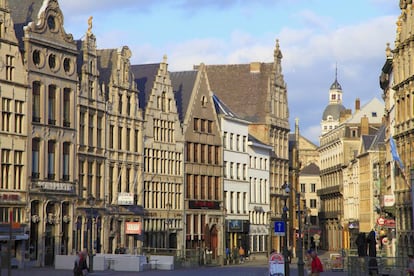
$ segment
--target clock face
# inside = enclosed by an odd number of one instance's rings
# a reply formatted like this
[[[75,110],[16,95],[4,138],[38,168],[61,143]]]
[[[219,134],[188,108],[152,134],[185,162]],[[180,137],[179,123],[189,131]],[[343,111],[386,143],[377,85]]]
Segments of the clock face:
[[[49,16],[47,20],[48,27],[52,30],[55,30],[56,27],[55,18],[54,16]]]

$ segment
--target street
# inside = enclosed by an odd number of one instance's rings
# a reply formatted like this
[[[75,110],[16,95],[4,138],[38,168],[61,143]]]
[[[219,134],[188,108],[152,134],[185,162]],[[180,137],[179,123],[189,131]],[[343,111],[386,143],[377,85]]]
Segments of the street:
[[[111,271],[95,272],[88,274],[91,276],[98,276],[129,275],[152,276],[167,275],[194,276],[192,275],[203,276],[211,275],[218,276],[230,275],[249,276],[268,276],[268,267],[264,262],[258,263],[250,262],[240,265],[208,267],[203,267],[187,269],[178,269],[170,271],[160,270],[154,270],[139,272],[127,272]],[[14,269],[10,272],[12,276],[50,276],[54,275],[65,276],[72,276],[73,272],[69,270],[55,270],[51,268],[33,268],[29,269]],[[322,274],[325,276],[343,276],[348,274],[345,272],[337,272],[327,271]],[[297,276],[298,274],[297,268],[295,264],[292,264],[290,270],[290,276]],[[8,276],[8,270],[3,269],[0,276]]]

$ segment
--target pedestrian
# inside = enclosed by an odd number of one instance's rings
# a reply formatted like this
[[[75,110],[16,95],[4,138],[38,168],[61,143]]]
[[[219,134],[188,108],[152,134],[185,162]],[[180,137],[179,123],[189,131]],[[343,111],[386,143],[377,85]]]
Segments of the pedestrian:
[[[79,252],[77,257],[76,258],[74,263],[74,267],[73,272],[74,272],[74,276],[84,276],[88,274],[89,273],[89,269],[87,265],[86,258],[87,254],[85,250],[80,252]]]
[[[408,254],[408,258],[409,258],[407,267],[407,271],[408,275],[413,276],[414,276],[414,255],[412,254]]]
[[[231,253],[229,247],[226,247],[226,258],[227,264],[229,264],[231,260]]]
[[[235,245],[232,252],[233,256],[233,262],[235,265],[238,259],[238,251],[236,246]]]
[[[317,255],[316,251],[312,250],[310,251],[311,261],[311,275],[314,276],[319,276],[322,271],[323,273],[323,266],[318,256]]]
[[[240,245],[239,252],[240,263],[244,263],[245,251],[243,247],[241,246]]]

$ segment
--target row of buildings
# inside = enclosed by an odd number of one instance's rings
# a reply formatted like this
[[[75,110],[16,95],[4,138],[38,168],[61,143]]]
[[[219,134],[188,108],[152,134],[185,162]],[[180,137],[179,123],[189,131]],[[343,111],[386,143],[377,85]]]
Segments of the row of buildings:
[[[96,253],[113,253],[118,246],[125,247],[130,254],[163,249],[185,257],[188,250],[202,249],[211,254],[213,261],[222,260],[226,247],[244,247],[250,254],[266,254],[271,247],[280,248],[282,238],[270,235],[272,222],[282,216],[281,195],[283,183],[291,183],[295,176],[289,173],[289,118],[286,85],[283,78],[281,64],[282,55],[277,41],[274,50],[274,62],[214,66],[201,64],[185,72],[169,72],[166,57],[158,64],[130,65],[131,51],[126,46],[115,49],[97,49],[91,17],[83,39],[76,40],[64,30],[63,15],[57,0],[0,0],[0,112],[2,116],[0,123],[1,174],[0,189],[0,245],[2,256],[7,255],[7,240],[12,239],[12,255],[21,263],[28,262],[40,266],[52,266],[56,255],[72,254],[84,248]],[[12,237],[8,235],[8,226],[14,227]]]
[[[216,263],[222,261],[226,249],[242,246],[251,254],[266,255],[272,248],[281,251],[285,243],[295,251],[299,229],[307,247],[316,246],[327,250],[354,249],[357,234],[376,231],[381,249],[388,255],[404,254],[413,249],[411,169],[412,122],[411,79],[413,74],[409,55],[413,4],[401,1],[401,15],[397,22],[395,49],[386,48],[386,60],[379,79],[385,104],[375,98],[363,105],[356,98],[354,111],[343,107],[342,88],[336,77],[329,90],[329,102],[322,115],[320,145],[316,145],[300,135],[298,121],[290,134],[287,91],[282,72],[282,54],[277,40],[273,62],[223,65],[198,65],[188,71],[169,72],[166,56],[160,63],[134,65],[130,63],[132,53],[126,46],[115,49],[97,49],[91,18],[83,39],[76,40],[65,31],[58,1],[0,0],[0,114],[0,155],[0,250],[5,255],[9,224],[13,226],[13,256],[20,261],[40,266],[53,265],[55,256],[69,254],[87,248],[94,253],[112,253],[118,245],[124,247],[132,254],[164,250],[182,257],[192,256],[191,250],[205,250]],[[276,234],[275,223],[284,219],[284,207],[288,207],[286,236]],[[286,183],[293,193],[285,194]]]

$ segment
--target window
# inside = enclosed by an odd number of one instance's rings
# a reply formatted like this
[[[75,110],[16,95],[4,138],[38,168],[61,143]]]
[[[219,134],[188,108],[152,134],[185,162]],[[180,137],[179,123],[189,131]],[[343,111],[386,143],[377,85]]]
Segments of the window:
[[[85,119],[86,115],[85,112],[81,111],[80,113],[79,124],[79,141],[80,145],[85,145]]]
[[[310,208],[317,208],[317,203],[316,199],[310,199]]]
[[[13,80],[14,69],[14,57],[10,55],[6,55],[6,80],[11,81]]]
[[[97,121],[97,147],[100,148],[102,147],[102,140],[103,124],[103,118],[102,114],[98,114]]]
[[[122,135],[123,129],[122,127],[118,127],[118,149],[121,150],[122,148]]]
[[[55,141],[48,141],[48,179],[52,180],[55,179]]]
[[[226,150],[227,148],[227,132],[224,132],[223,135],[223,146]]]
[[[135,152],[138,152],[139,144],[139,131],[137,130],[133,131],[135,132],[134,138],[135,144],[134,142],[135,146],[134,145]]]
[[[94,116],[93,114],[89,114],[88,127],[88,145],[91,149],[93,147],[94,143],[93,144],[94,138]]]
[[[93,162],[89,161],[87,165],[88,166],[87,173],[87,194],[90,195],[92,194],[92,190],[93,176]]]
[[[49,29],[53,31],[54,29],[55,31],[56,25],[55,18],[54,16],[50,16],[47,18],[47,22]]]
[[[40,52],[39,50],[34,50],[32,54],[32,58],[33,62],[36,66],[39,66],[41,61],[41,57]]]
[[[119,94],[118,97],[118,108],[119,114],[122,114],[123,105],[122,104],[122,94]]]
[[[63,176],[63,180],[68,181],[69,179],[69,173],[70,155],[70,143],[65,142],[63,145]]]
[[[372,112],[372,117],[377,117],[377,112]]]
[[[39,157],[40,147],[40,143],[39,139],[33,139],[32,142],[32,179],[38,179],[39,177]]]
[[[11,119],[11,99],[3,98],[2,101],[2,131],[6,131],[8,132],[10,131]]]
[[[11,167],[11,150],[7,149],[2,149],[1,152],[1,176],[0,181],[1,179],[0,188],[4,189],[8,189],[12,188],[8,186],[11,184],[9,183],[10,175],[8,175],[12,172],[10,171]]]
[[[70,73],[71,71],[71,60],[69,58],[65,58],[63,64],[64,71],[67,73]]]
[[[127,115],[129,116],[130,115],[131,107],[131,97],[129,96],[127,96]]]
[[[101,184],[102,178],[101,171],[102,163],[97,163],[96,166],[96,198],[101,198]]]
[[[92,100],[94,95],[94,82],[90,80],[88,82],[88,96],[89,100]]]
[[[198,122],[201,121],[197,118],[194,118],[193,120],[194,128],[193,128],[195,132],[199,131],[200,127],[199,126],[200,123]]]
[[[129,151],[130,149],[130,145],[131,133],[131,129],[129,128],[127,128],[126,139],[126,150]]]
[[[70,127],[70,102],[71,92],[69,88],[64,88],[64,92],[63,115],[63,126],[66,127]]]
[[[300,186],[301,193],[305,193],[306,191],[306,184],[305,183],[301,183]]]
[[[13,188],[18,190],[22,189],[21,183],[22,185],[23,181],[23,151],[15,151],[14,156],[14,186]]]
[[[41,87],[39,82],[33,82],[32,93],[33,98],[32,107],[32,118],[33,122],[40,122],[40,87]]]
[[[49,55],[48,62],[50,69],[55,69],[56,65],[56,56],[54,54],[50,54],[52,55]]]
[[[52,85],[49,85],[48,98],[48,123],[51,125],[56,125],[55,113],[56,105],[56,86]]]
[[[110,125],[109,134],[109,146],[112,150],[114,146],[114,126],[112,125]]]
[[[314,193],[316,192],[316,184],[315,183],[311,183],[311,192]]]
[[[79,164],[79,195],[83,195],[84,191],[84,178],[85,174],[84,165],[85,161],[81,160],[80,159]]]
[[[23,133],[23,120],[24,116],[23,109],[24,102],[22,101],[16,100],[15,103],[15,132],[18,133]]]

